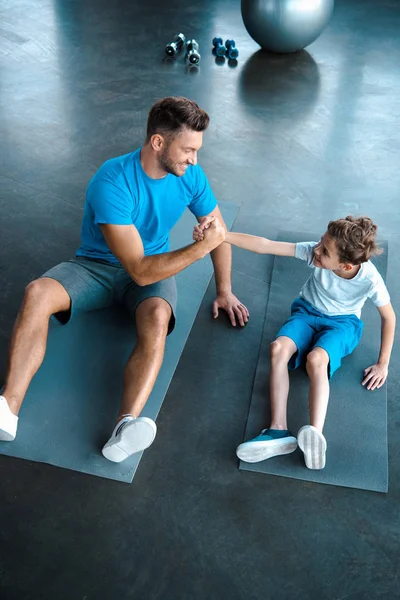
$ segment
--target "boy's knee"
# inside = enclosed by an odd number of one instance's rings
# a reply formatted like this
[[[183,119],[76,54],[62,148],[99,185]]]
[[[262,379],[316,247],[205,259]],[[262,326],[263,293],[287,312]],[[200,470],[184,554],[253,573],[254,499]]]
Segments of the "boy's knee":
[[[283,341],[279,338],[275,339],[270,345],[270,352],[271,360],[282,360],[288,361],[291,355],[288,348]]]
[[[320,348],[314,348],[307,356],[307,360],[306,365],[307,371],[310,370],[314,371],[321,369],[326,369],[329,363],[329,357],[327,353],[324,349]]]

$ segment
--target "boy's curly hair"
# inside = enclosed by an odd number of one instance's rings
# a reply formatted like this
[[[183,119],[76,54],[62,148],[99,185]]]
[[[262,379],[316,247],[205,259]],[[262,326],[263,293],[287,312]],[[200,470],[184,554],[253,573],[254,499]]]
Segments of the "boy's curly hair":
[[[371,256],[381,254],[382,250],[376,244],[377,225],[368,217],[354,217],[350,215],[344,218],[329,222],[327,232],[335,241],[340,262],[358,265],[369,260]]]

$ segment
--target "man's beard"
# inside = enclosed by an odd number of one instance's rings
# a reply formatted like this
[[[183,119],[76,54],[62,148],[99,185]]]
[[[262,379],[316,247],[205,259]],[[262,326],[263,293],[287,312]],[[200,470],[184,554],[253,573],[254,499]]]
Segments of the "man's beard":
[[[164,150],[162,154],[159,158],[159,163],[162,168],[163,169],[168,173],[179,177],[183,175],[177,171],[177,167],[175,163],[170,159],[169,154],[169,146],[164,149]]]

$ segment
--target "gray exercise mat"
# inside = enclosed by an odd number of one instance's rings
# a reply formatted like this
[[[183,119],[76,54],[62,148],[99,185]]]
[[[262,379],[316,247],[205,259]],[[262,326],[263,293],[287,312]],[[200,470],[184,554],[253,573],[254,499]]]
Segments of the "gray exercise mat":
[[[387,384],[378,390],[368,391],[361,385],[364,369],[377,361],[380,347],[380,315],[369,299],[363,308],[362,317],[365,325],[362,340],[352,355],[343,359],[341,368],[332,376],[330,399],[324,433],[328,445],[326,467],[318,472],[305,468],[303,455],[299,449],[292,454],[266,460],[259,463],[251,464],[240,461],[240,469],[322,483],[387,493],[388,485],[387,400]],[[261,429],[267,426],[269,421],[269,347],[280,327],[290,315],[291,302],[298,294],[310,271],[305,262],[287,257],[275,257],[269,298],[261,346],[245,435],[245,441],[257,435]],[[288,426],[295,436],[302,425],[309,423],[308,408],[308,378],[304,368],[290,372],[290,391],[288,403]],[[278,239],[291,242],[319,240],[320,235],[291,232],[280,232]],[[387,261],[387,243],[383,242],[384,253],[372,260],[385,280]]]
[[[118,465],[107,460],[101,454],[102,445],[108,440],[114,426],[122,392],[122,380],[124,367],[136,340],[134,324],[123,309],[117,307],[78,315],[71,323],[64,327],[51,324],[46,355],[43,365],[33,380],[21,411],[16,441],[0,443],[0,453],[11,456],[50,464],[86,473],[130,483],[133,478],[142,454],[136,454]],[[156,419],[213,272],[211,259],[208,257],[195,263],[177,276],[178,299],[176,328],[167,340],[164,362],[152,393],[141,415]],[[171,249],[178,248],[192,243],[192,231],[196,221],[188,210],[171,233]],[[228,228],[232,225],[238,209],[233,203],[221,203],[220,207]]]

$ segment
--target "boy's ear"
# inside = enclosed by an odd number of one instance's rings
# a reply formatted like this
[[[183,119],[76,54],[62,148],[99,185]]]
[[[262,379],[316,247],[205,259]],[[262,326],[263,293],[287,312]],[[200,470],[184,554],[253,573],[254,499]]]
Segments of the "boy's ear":
[[[343,269],[347,272],[351,270],[352,269],[354,265],[353,265],[349,263],[343,263],[342,266]]]

